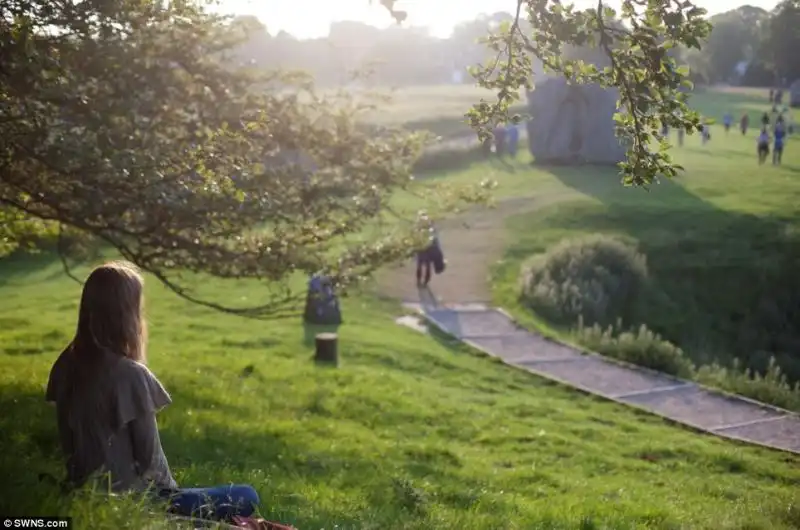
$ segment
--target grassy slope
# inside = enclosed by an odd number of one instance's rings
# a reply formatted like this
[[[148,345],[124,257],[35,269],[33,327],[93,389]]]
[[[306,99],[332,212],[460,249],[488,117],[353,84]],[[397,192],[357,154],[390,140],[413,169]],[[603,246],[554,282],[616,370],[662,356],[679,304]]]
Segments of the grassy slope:
[[[265,515],[296,523],[299,528],[523,528],[792,528],[800,525],[796,494],[800,479],[799,459],[691,433],[648,416],[565,389],[483,358],[451,343],[419,335],[390,322],[398,308],[366,296],[345,300],[341,345],[343,365],[337,370],[315,368],[300,324],[295,321],[257,323],[224,316],[184,304],[151,281],[148,287],[151,366],[173,394],[174,404],[160,416],[164,445],[179,481],[187,485],[232,482],[251,482],[261,493]],[[57,510],[77,515],[79,527],[141,527],[141,511],[123,502],[59,499],[53,491],[37,482],[37,472],[61,473],[52,409],[42,402],[43,387],[50,365],[73,331],[79,288],[60,274],[58,266],[46,259],[0,261],[0,433],[0,475],[4,477],[0,513],[51,514]],[[546,174],[508,173],[487,163],[453,180],[470,178],[491,170],[504,179],[501,195],[516,195],[538,183],[537,191],[564,187]],[[219,298],[257,297],[257,285],[234,286],[209,285]],[[254,374],[243,378],[242,369],[253,365]]]
[[[260,323],[222,316],[184,304],[152,282],[148,286],[151,366],[173,394],[174,402],[161,416],[164,444],[179,481],[185,484],[249,482],[259,489],[266,514],[296,523],[301,528],[500,528],[575,528],[585,519],[585,528],[681,528],[790,528],[800,522],[795,501],[800,478],[800,461],[773,452],[745,447],[671,427],[654,418],[562,388],[475,355],[462,348],[398,327],[390,321],[392,307],[362,299],[346,300],[341,342],[343,364],[339,370],[315,368],[300,325],[294,321]],[[30,261],[4,261],[1,275],[0,398],[4,412],[0,425],[0,475],[4,476],[0,513],[34,514],[53,513],[55,497],[35,481],[37,472],[61,472],[52,410],[41,401],[48,368],[73,329],[79,289],[59,274],[58,265]],[[100,529],[115,522],[132,528],[140,524],[128,510],[88,509],[86,502],[60,506]],[[244,296],[246,292],[218,286],[218,297]],[[255,374],[242,378],[242,369],[253,364]]]
[[[657,185],[650,192],[621,188],[614,173],[582,169],[531,170],[522,177],[536,181],[545,193],[565,193],[570,200],[509,221],[510,248],[495,272],[497,302],[523,315],[525,311],[516,303],[517,279],[520,263],[529,256],[542,251],[563,238],[598,232],[617,234],[634,242],[648,257],[650,271],[666,296],[649,301],[643,319],[653,328],[685,347],[700,362],[737,356],[762,369],[769,356],[756,350],[794,352],[791,341],[779,338],[786,328],[776,329],[774,322],[792,323],[786,307],[773,304],[776,299],[792,292],[797,260],[800,254],[797,238],[800,186],[800,155],[796,139],[789,139],[782,168],[756,165],[754,129],[744,138],[736,131],[727,136],[718,125],[708,146],[701,146],[698,137],[687,137],[685,147],[673,149],[676,160],[687,168],[687,173],[675,182]],[[696,98],[700,108],[719,121],[727,108],[738,114],[743,110],[750,111],[752,124],[766,107],[762,100],[735,94],[706,94]],[[800,363],[789,353],[780,359],[795,378],[800,378]],[[555,333],[561,332],[534,316],[531,321]]]

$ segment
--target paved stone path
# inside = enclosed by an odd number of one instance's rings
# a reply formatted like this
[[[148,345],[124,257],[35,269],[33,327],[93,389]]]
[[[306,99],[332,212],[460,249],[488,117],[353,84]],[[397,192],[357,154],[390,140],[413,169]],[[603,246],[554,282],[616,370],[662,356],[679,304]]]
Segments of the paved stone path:
[[[592,354],[588,354],[548,339],[522,328],[505,312],[481,303],[443,305],[431,299],[420,303],[406,303],[407,307],[417,310],[435,326],[468,344],[508,363],[536,374],[617,402],[640,408],[675,421],[713,434],[800,454],[800,416],[786,411],[750,400],[701,387],[696,384]]]

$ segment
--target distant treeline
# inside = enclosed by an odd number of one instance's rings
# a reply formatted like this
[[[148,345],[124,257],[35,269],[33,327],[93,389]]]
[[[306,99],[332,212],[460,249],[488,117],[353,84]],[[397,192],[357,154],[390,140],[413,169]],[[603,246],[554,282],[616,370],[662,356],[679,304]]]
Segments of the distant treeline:
[[[684,59],[689,66],[696,81],[708,83],[727,82],[750,86],[772,86],[789,84],[800,78],[800,0],[783,0],[771,11],[747,5],[710,17],[714,29],[700,51],[694,50],[684,54]]]
[[[256,66],[273,69],[302,70],[312,74],[320,86],[341,85],[351,82],[354,72],[371,72],[369,83],[382,86],[427,85],[460,82],[473,83],[467,72],[468,67],[483,62],[490,57],[489,51],[477,41],[501,23],[513,19],[509,13],[499,12],[456,25],[449,39],[435,38],[423,29],[401,26],[379,29],[359,22],[347,21],[332,23],[327,37],[307,40],[297,39],[285,32],[272,33],[253,17],[239,17],[235,22],[257,28],[241,51],[241,58]],[[725,82],[757,86],[766,86],[793,82],[800,77],[800,0],[784,0],[772,11],[746,5],[711,17],[714,29],[700,50],[676,50],[680,62],[689,66],[694,80],[702,84]]]
[[[479,17],[472,21],[459,24],[448,39],[437,38],[420,28],[397,26],[381,29],[358,22],[347,21],[332,23],[328,37],[303,40],[297,39],[285,32],[271,34],[268,28],[256,23],[252,17],[240,17],[237,22],[259,27],[241,51],[241,57],[257,66],[273,69],[305,70],[313,75],[320,86],[346,84],[351,80],[354,72],[370,72],[369,81],[377,85],[389,86],[427,85],[459,82],[459,76],[464,83],[473,83],[467,72],[468,67],[484,61],[490,54],[478,41],[500,22],[512,19],[509,13],[496,13]]]

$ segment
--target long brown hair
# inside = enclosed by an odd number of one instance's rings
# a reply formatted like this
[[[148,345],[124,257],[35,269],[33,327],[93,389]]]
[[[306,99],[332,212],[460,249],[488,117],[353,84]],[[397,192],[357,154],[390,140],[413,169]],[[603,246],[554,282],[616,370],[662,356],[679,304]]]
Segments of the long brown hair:
[[[76,334],[72,343],[73,352],[81,364],[91,363],[107,353],[126,357],[139,362],[146,362],[146,325],[143,315],[144,303],[143,294],[144,280],[135,266],[129,262],[117,261],[107,263],[93,270],[84,284],[80,305]]]

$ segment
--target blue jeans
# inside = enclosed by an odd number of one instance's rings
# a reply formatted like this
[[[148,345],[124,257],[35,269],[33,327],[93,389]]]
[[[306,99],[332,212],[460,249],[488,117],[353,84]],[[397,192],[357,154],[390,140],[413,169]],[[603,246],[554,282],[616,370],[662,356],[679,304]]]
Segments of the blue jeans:
[[[160,492],[159,496],[169,501],[171,513],[178,515],[218,521],[229,521],[235,516],[251,516],[259,503],[258,493],[249,485],[230,485],[224,486],[201,488],[181,488],[177,490],[165,490]]]

